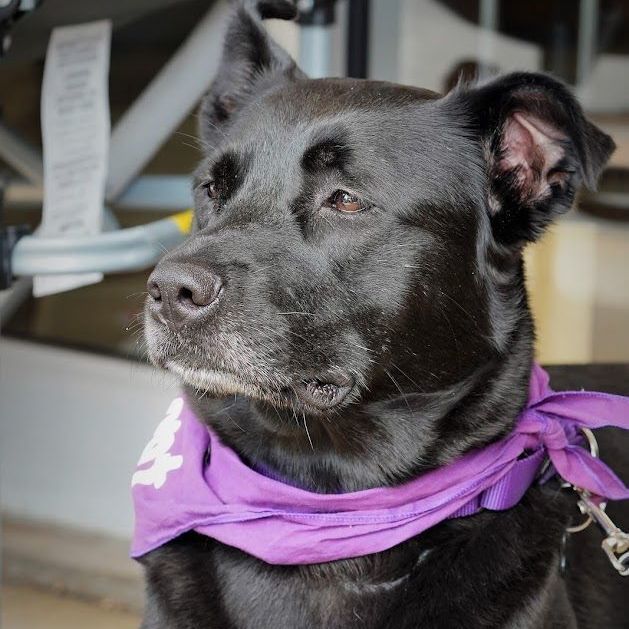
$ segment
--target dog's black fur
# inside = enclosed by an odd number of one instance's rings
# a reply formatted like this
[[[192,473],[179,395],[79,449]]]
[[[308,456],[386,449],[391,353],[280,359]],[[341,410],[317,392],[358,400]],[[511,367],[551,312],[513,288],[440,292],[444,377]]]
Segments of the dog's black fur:
[[[544,75],[517,73],[477,87],[460,87],[443,98],[429,91],[379,82],[344,79],[309,80],[266,34],[259,17],[292,17],[293,3],[278,0],[238,6],[229,26],[221,67],[203,106],[201,124],[206,156],[195,177],[197,231],[186,243],[164,257],[149,281],[146,330],[151,359],[181,376],[194,408],[247,463],[270,469],[291,483],[320,492],[350,491],[399,483],[507,433],[525,402],[533,352],[534,331],[525,289],[521,251],[559,214],[569,209],[579,184],[592,187],[613,148],[612,140],[589,122],[565,86]],[[384,553],[314,566],[272,566],[192,532],[143,557],[149,589],[144,629],[355,627],[371,628],[628,627],[626,597],[620,598],[621,582],[596,548],[597,533],[590,532],[592,550],[583,556],[586,568],[568,563],[568,579],[560,577],[559,562],[562,539],[572,513],[570,503],[554,488],[533,487],[514,509],[446,522]],[[605,595],[591,596],[591,580],[607,583]]]

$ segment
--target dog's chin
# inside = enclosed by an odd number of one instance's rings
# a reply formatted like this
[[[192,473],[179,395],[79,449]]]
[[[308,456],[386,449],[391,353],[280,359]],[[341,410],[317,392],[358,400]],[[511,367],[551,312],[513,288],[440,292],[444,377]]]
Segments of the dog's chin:
[[[164,368],[180,378],[183,383],[195,389],[200,393],[214,397],[220,398],[232,395],[243,395],[254,398],[268,398],[261,387],[246,382],[236,375],[225,371],[184,365],[171,359],[164,363]]]

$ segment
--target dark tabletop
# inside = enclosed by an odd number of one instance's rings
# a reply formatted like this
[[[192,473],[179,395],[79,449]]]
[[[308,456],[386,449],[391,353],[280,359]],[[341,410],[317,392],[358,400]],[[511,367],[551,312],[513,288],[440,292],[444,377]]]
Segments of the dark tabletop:
[[[578,390],[583,389],[629,396],[629,364],[621,363],[611,364],[565,365],[556,365],[544,367],[550,375],[550,385],[555,391],[566,390]]]

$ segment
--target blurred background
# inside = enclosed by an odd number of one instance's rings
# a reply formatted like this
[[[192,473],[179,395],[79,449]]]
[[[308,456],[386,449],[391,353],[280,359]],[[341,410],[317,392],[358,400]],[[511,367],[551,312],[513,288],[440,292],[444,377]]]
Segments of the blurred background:
[[[2,256],[5,290],[0,291],[0,495],[3,517],[3,620],[7,627],[136,626],[142,593],[136,565],[126,559],[126,547],[133,523],[127,485],[137,457],[176,390],[176,382],[146,365],[137,315],[142,308],[150,258],[125,266],[125,254],[117,249],[108,252],[112,270],[100,283],[44,297],[32,298],[29,273],[10,279],[11,239],[20,225],[34,231],[40,222],[42,205],[40,100],[46,50],[52,28],[104,19],[112,20],[109,96],[112,130],[111,153],[130,163],[112,163],[106,197],[110,230],[149,225],[190,207],[189,176],[199,158],[196,136],[196,105],[216,69],[228,3],[223,0],[0,0],[0,165]],[[515,70],[539,70],[553,73],[572,85],[592,120],[613,136],[618,147],[596,193],[581,194],[576,208],[527,252],[527,274],[538,331],[538,359],[545,364],[629,363],[629,0],[346,0],[319,2],[301,1],[301,23],[268,22],[269,30],[312,76],[359,76],[410,84],[445,92],[459,80]],[[187,215],[178,215],[172,235],[185,230]],[[32,257],[23,254],[20,269],[27,271]],[[133,155],[133,145],[146,145],[142,155]]]

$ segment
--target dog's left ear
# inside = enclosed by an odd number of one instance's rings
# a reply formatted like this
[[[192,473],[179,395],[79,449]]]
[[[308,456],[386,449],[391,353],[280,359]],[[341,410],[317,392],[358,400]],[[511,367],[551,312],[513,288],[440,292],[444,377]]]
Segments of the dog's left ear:
[[[488,203],[494,236],[501,244],[516,245],[535,240],[555,217],[569,209],[580,183],[593,190],[605,164],[615,147],[611,138],[586,119],[576,99],[562,83],[542,74],[514,73],[458,94],[472,110],[473,119],[480,133],[487,162],[488,182]]]
[[[289,54],[268,35],[262,23],[263,19],[273,18],[289,20],[297,16],[296,2],[292,0],[237,0],[227,27],[222,56],[216,76],[202,104],[200,115],[200,134],[205,143],[211,147],[219,143],[225,131],[241,107],[266,86],[270,84],[293,79],[303,75]]]

